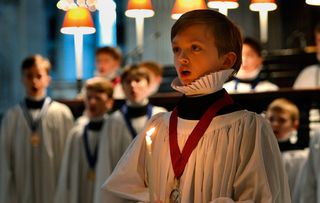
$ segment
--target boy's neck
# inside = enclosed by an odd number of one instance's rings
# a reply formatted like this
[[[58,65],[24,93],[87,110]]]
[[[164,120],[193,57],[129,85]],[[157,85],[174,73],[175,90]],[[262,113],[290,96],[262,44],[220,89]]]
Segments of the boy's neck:
[[[107,113],[106,111],[104,114],[98,115],[93,117],[89,117],[89,120],[93,122],[100,121],[102,121]]]
[[[39,96],[41,95],[37,96],[33,96],[27,95],[27,97],[26,98],[33,101],[40,101],[45,99],[46,95],[43,95]]]
[[[129,100],[127,100],[126,105],[132,107],[139,107],[147,105],[149,103],[149,99],[144,99],[143,101],[137,102],[133,102]]]

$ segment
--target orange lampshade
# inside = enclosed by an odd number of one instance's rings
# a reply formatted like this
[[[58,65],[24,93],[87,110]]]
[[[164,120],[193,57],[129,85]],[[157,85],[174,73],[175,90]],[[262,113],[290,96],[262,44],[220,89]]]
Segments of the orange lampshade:
[[[94,24],[90,13],[89,10],[83,7],[77,7],[68,10],[65,15],[64,20],[62,27],[60,31],[65,34],[74,34],[78,33],[85,34],[91,34],[95,32]]]
[[[151,17],[154,15],[154,11],[152,7],[151,0],[129,0],[127,9],[125,13],[126,16],[134,18],[139,17],[145,17],[143,18]]]
[[[255,11],[272,11],[276,9],[277,8],[277,4],[276,4],[275,0],[251,0],[250,7],[249,5],[250,10]]]
[[[178,19],[183,13],[193,10],[200,9],[207,9],[207,8],[206,4],[204,0],[176,0],[173,8],[171,13],[171,17],[174,19]]]
[[[217,8],[217,9],[221,8],[234,9],[239,7],[238,1],[236,0],[209,0],[208,3],[208,7],[211,8]]]

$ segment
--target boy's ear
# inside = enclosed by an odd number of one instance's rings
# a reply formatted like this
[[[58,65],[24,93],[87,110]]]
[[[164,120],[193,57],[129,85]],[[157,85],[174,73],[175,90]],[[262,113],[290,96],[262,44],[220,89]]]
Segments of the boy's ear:
[[[221,60],[221,67],[220,65],[221,70],[231,69],[235,63],[237,58],[237,55],[233,52],[228,52],[228,53],[222,56],[221,58],[222,62]]]
[[[112,110],[114,102],[115,101],[111,98],[109,98],[106,102],[106,107],[107,105],[108,112]]]
[[[298,129],[299,125],[299,120],[294,120],[293,123],[293,127],[296,129]]]
[[[48,84],[51,84],[52,78],[49,74],[48,77]]]

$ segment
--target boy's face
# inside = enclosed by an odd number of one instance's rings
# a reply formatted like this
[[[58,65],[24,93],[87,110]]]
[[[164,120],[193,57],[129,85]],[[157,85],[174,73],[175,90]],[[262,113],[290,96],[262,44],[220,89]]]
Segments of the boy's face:
[[[95,118],[103,116],[106,113],[112,108],[112,99],[108,97],[108,95],[107,94],[103,92],[99,92],[92,90],[86,90],[86,92],[84,100],[86,111],[90,119],[91,118]]]
[[[297,129],[297,122],[292,121],[291,117],[289,112],[285,111],[275,110],[269,110],[267,113],[267,119],[269,120],[274,133],[277,139],[280,139],[285,138],[288,133],[292,131]]]
[[[196,25],[191,25],[176,34],[172,41],[172,48],[174,56],[174,64],[179,78],[182,84],[186,85],[203,76],[213,72],[216,72],[223,69],[221,65],[223,62],[222,58],[218,56],[218,50],[215,42],[215,38],[211,31],[206,25],[202,24],[194,24]]]
[[[240,68],[244,71],[249,72],[253,71],[261,67],[263,61],[261,56],[258,55],[249,45],[245,44],[243,44],[242,55],[242,63]]]
[[[158,89],[162,81],[162,76],[157,75],[152,71],[146,68],[142,67],[140,68],[144,70],[148,73],[150,80],[149,88],[151,93],[152,94],[158,91]]]
[[[96,56],[96,66],[98,74],[98,76],[100,76],[104,77],[108,76],[114,72],[115,70],[119,68],[120,64],[120,62],[112,57],[110,54],[105,53],[101,53]]]
[[[45,96],[46,94],[46,90],[50,83],[51,79],[51,78],[48,74],[45,68],[37,67],[39,66],[34,65],[34,66],[30,68],[23,71],[22,80],[24,86],[28,97],[37,98],[41,98]]]
[[[127,99],[134,104],[141,104],[147,97],[148,99],[149,91],[149,85],[147,79],[142,77],[135,77],[135,78],[128,76],[125,81],[122,82],[122,87],[126,96]]]

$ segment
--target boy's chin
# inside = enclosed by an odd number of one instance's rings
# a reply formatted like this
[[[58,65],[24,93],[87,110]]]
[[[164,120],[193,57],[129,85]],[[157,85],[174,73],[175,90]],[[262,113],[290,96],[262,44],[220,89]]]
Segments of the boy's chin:
[[[43,99],[46,95],[43,93],[37,93],[31,92],[33,93],[28,93],[27,97],[28,97],[35,100],[39,100]]]

